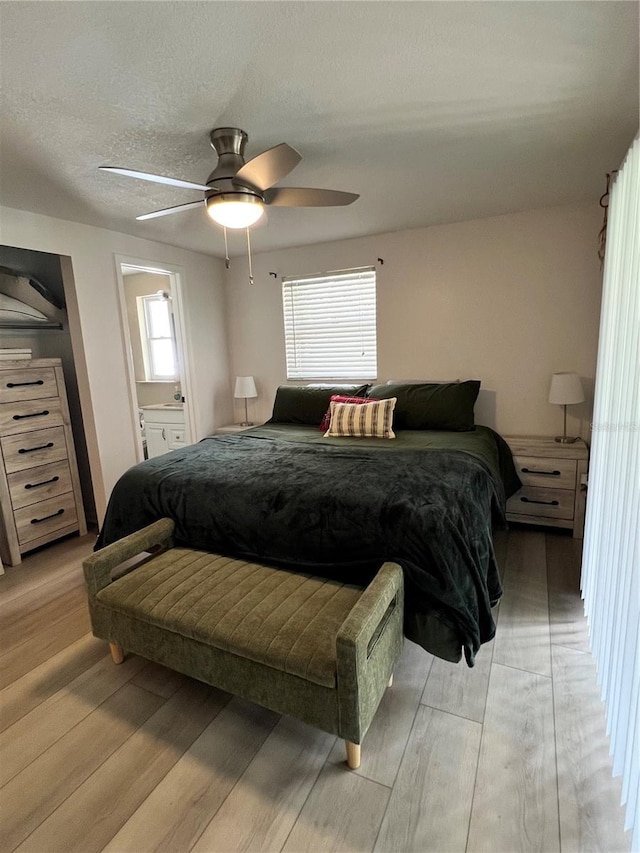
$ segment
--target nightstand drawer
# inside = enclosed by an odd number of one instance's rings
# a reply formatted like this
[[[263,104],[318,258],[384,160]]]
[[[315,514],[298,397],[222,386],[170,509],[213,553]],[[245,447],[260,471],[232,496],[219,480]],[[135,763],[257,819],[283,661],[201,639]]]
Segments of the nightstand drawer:
[[[74,494],[71,492],[66,494],[39,502],[28,507],[20,509],[15,512],[15,518],[18,540],[21,546],[29,542],[71,525],[77,524],[77,515]]]
[[[0,383],[0,403],[16,402],[58,396],[58,390],[54,368],[37,368],[14,369],[3,371]]]
[[[574,514],[574,506],[575,494],[573,490],[544,488],[525,485],[507,501],[506,509],[508,513],[515,515],[520,514],[525,515],[571,520]]]
[[[557,459],[518,455],[513,458],[520,479],[524,485],[537,486],[546,488],[575,489],[577,461],[572,459]]]
[[[47,427],[60,426],[64,424],[61,404],[59,398],[44,398],[39,400],[24,401],[16,403],[7,403],[0,405],[0,435],[7,435],[24,433],[29,431],[43,429]]]

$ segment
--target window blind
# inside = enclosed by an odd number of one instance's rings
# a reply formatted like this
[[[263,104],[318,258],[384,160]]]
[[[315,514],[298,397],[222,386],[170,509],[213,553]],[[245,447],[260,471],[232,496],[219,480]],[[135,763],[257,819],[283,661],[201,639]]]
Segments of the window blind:
[[[582,588],[589,625],[590,640],[606,707],[614,775],[622,775],[627,830],[634,827],[632,850],[640,851],[640,541],[640,139],[636,139],[616,180],[610,197],[594,407],[594,417],[582,570]]]
[[[286,349],[287,379],[302,380],[371,380],[377,377],[376,310],[376,275],[374,267],[368,267],[299,277],[283,277],[283,308]]]

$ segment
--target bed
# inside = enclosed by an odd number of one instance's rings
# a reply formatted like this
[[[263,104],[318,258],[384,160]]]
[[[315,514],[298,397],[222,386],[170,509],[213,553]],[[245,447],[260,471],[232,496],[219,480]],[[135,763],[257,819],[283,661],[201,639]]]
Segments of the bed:
[[[409,392],[381,386],[363,390],[386,398],[399,393],[394,441],[356,437],[327,437],[318,426],[334,388],[308,393],[301,407],[299,389],[278,392],[271,422],[238,434],[213,436],[191,446],[145,461],[127,471],[115,485],[96,547],[102,547],[164,516],[176,522],[176,542],[198,549],[358,583],[366,582],[385,560],[399,563],[405,575],[404,635],[437,656],[456,662],[463,656],[471,667],[482,644],[493,638],[495,627],[491,610],[503,593],[493,547],[492,526],[505,524],[505,499],[520,487],[509,449],[500,436],[488,427],[471,425],[468,429],[409,428],[432,421],[413,421],[406,415],[412,408]]]

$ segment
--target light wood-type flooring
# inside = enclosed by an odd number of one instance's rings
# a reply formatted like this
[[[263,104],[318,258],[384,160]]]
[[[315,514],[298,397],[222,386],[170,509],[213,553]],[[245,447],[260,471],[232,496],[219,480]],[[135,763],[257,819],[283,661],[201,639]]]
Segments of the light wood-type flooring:
[[[1,712],[0,771],[1,851],[110,853],[252,851],[375,851],[381,853],[560,851],[624,851],[630,848],[630,833],[624,833],[619,779],[612,779],[605,727],[578,589],[580,543],[563,534],[522,528],[497,535],[496,546],[503,568],[505,594],[499,608],[497,638],[481,650],[475,668],[445,663],[409,642],[363,745],[360,770],[347,771],[342,741],[131,655],[121,667],[112,664],[106,645],[90,635],[80,560],[92,549],[93,537],[72,538],[34,554],[0,578],[0,660]]]

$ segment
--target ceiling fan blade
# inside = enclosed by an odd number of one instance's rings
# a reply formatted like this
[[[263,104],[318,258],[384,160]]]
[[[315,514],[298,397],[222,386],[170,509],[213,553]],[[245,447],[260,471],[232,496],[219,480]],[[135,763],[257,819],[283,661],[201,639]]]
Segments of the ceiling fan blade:
[[[156,175],[136,170],[107,166],[99,166],[99,170],[106,171],[126,176],[171,186],[182,188],[207,191],[215,188],[204,185],[178,179]]]
[[[191,202],[155,211],[135,217],[140,221],[155,218],[180,212],[188,209],[203,206],[205,203],[204,199],[199,201]]]
[[[282,187],[268,190],[264,195],[266,204],[277,206],[298,207],[337,206],[349,205],[359,198],[358,194],[325,189],[292,187]]]
[[[248,184],[262,191],[266,190],[291,172],[294,167],[301,161],[302,157],[297,151],[286,143],[282,143],[267,150],[253,158],[240,168],[233,179]]]

